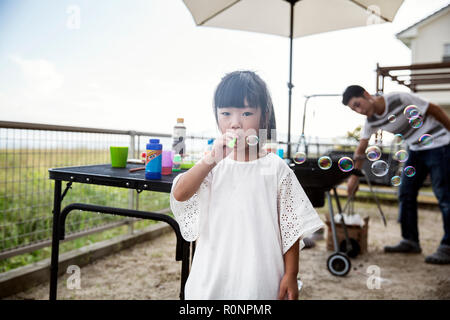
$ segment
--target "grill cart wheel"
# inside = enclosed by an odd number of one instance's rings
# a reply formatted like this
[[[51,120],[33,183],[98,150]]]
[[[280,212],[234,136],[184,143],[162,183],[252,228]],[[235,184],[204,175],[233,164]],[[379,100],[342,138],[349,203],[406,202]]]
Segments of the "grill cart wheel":
[[[351,244],[351,248],[349,251],[347,248],[347,243],[345,239],[341,241],[340,246],[340,250],[341,252],[345,252],[350,258],[354,258],[361,252],[361,248],[359,244],[355,239],[351,238],[349,238],[350,244]]]
[[[341,252],[337,252],[333,254],[327,259],[327,267],[328,269],[333,275],[338,276],[343,276],[347,275],[351,268],[351,264],[350,260],[347,255]]]

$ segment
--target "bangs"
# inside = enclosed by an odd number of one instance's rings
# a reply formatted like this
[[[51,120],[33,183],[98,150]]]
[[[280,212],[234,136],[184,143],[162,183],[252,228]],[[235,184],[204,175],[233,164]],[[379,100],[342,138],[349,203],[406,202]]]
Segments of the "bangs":
[[[224,76],[215,91],[213,102],[213,110],[217,125],[219,124],[217,112],[219,108],[231,107],[240,108],[260,108],[261,114],[259,128],[268,130],[268,139],[276,139],[276,136],[272,137],[272,131],[276,129],[275,112],[274,114],[272,100],[266,84],[254,71],[234,71]],[[245,106],[245,101],[247,101],[247,106]]]
[[[259,88],[258,84],[250,73],[246,72],[234,72],[229,74],[223,78],[215,93],[214,102],[215,108],[233,107],[238,108],[246,108],[244,101],[247,100],[248,107],[265,109],[267,102],[262,100],[266,100],[260,98],[266,96],[264,91]]]

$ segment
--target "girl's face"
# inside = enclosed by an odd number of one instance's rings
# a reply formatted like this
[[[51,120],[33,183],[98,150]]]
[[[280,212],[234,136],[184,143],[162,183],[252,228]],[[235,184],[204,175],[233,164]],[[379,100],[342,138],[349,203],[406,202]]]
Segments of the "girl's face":
[[[217,108],[218,124],[220,130],[222,134],[228,132],[232,132],[237,134],[241,137],[245,137],[249,135],[258,134],[260,124],[261,112],[261,108],[256,108],[248,107],[247,101],[244,101],[246,108],[227,107]]]

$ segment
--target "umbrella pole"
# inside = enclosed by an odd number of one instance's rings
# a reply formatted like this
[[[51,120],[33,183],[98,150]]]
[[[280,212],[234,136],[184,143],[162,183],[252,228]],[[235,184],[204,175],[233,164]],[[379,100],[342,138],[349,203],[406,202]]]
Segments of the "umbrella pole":
[[[288,134],[287,141],[288,139],[287,153],[287,157],[291,159],[291,105],[292,93],[292,89],[294,86],[292,83],[292,62],[293,40],[293,36],[294,14],[294,7],[295,3],[299,0],[288,0],[290,4],[290,54],[289,77],[289,81],[288,86],[289,90],[288,119]]]

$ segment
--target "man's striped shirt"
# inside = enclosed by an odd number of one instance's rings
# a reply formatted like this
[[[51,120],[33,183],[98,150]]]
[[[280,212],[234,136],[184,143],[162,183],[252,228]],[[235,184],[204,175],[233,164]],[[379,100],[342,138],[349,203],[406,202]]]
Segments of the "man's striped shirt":
[[[382,95],[385,101],[385,109],[382,115],[375,114],[371,117],[366,119],[361,135],[361,139],[370,139],[371,135],[380,129],[396,134],[401,134],[411,150],[415,151],[432,149],[446,145],[450,143],[450,132],[438,121],[433,116],[425,114],[430,104],[414,94],[405,92],[394,92]],[[421,127],[417,128],[413,128],[404,114],[404,109],[410,105],[415,105],[423,118],[423,123]],[[433,138],[432,144],[428,145],[419,142],[419,138],[425,134],[430,134]],[[387,119],[393,114],[395,117],[395,121],[391,122]]]

